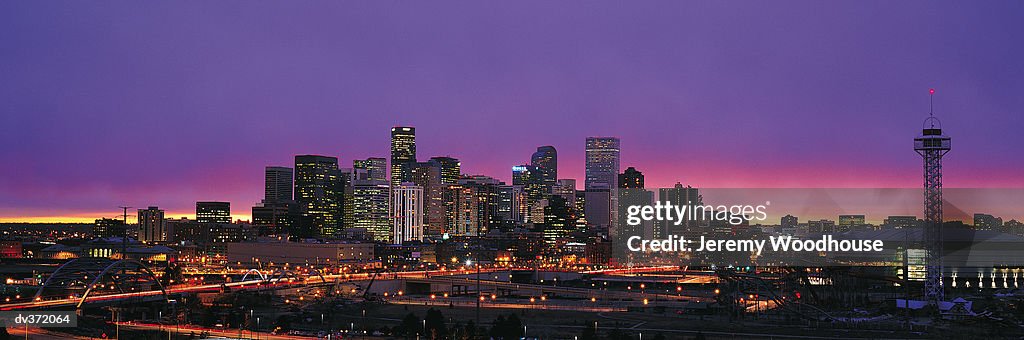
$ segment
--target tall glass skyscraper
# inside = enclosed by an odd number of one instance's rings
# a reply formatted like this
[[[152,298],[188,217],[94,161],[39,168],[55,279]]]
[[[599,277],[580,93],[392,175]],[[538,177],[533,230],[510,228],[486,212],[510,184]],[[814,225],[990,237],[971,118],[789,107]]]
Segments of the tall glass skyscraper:
[[[415,131],[415,127],[404,127],[398,126],[391,129],[391,185],[398,187],[401,183],[410,181],[411,177],[411,169],[416,161],[416,154]]]
[[[339,230],[342,213],[343,185],[342,174],[338,167],[338,161],[336,157],[313,155],[297,155],[295,159],[295,199],[305,217],[310,221],[309,230],[298,231],[297,236],[310,236],[333,237]]]
[[[293,200],[293,169],[288,167],[268,166],[265,169],[265,202],[281,202]]]
[[[552,189],[555,185],[557,180],[557,150],[552,146],[539,146],[531,158],[531,165],[535,167],[537,171],[536,177],[540,182],[542,193],[546,196],[552,194]]]
[[[450,157],[432,157],[429,161],[430,164],[440,169],[441,183],[446,185],[457,184],[459,179],[461,176],[461,163],[458,159]]]
[[[588,191],[596,189],[601,190],[609,190],[618,187],[617,182],[619,171],[620,162],[619,151],[620,142],[618,138],[614,137],[588,137],[586,140],[585,189]]]
[[[353,160],[353,168],[357,170],[363,170],[367,176],[367,178],[358,178],[362,179],[380,181],[386,181],[386,173],[387,163],[386,159],[377,157],[371,157],[364,160]]]
[[[619,152],[619,139],[615,137],[588,137],[586,141],[585,188],[585,214],[587,222],[592,225],[613,228],[616,223],[617,201],[618,176],[620,163]]]

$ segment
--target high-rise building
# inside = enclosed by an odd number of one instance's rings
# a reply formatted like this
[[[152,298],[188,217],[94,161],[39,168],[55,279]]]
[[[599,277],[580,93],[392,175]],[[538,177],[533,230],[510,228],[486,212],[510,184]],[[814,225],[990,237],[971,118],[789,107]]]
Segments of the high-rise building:
[[[200,201],[196,203],[196,219],[198,223],[231,223],[230,202],[210,201]]]
[[[164,217],[164,211],[155,206],[151,206],[146,209],[139,209],[137,213],[139,232],[139,241],[146,242],[166,242],[168,238]]]
[[[702,205],[702,199],[697,188],[689,186],[685,186],[677,182],[673,188],[658,188],[658,200],[664,204],[669,203],[676,205]],[[659,221],[660,226],[659,229],[669,234],[677,234],[687,236],[687,238],[698,239],[702,235],[706,228],[699,228],[698,226],[703,219],[703,216],[694,216],[696,217],[686,219],[678,225],[671,221]]]
[[[498,192],[497,196],[498,202],[496,212],[501,223],[501,225],[509,229],[523,223],[527,207],[525,203],[525,198],[522,186],[512,185],[501,185],[497,188]]]
[[[386,173],[387,163],[386,158],[375,157],[371,157],[364,160],[353,160],[353,170],[362,174],[364,174],[365,178],[357,178],[359,179],[379,181],[386,181],[387,179]]]
[[[566,242],[574,228],[574,222],[575,218],[572,213],[572,209],[561,196],[551,196],[543,210],[545,216],[544,220],[542,233],[545,240],[548,244],[562,243]]]
[[[586,142],[585,186],[586,198],[585,214],[588,224],[613,228],[617,222],[618,196],[614,191],[618,189],[619,159],[619,139],[614,137],[587,137]]]
[[[340,229],[343,211],[344,187],[343,175],[338,166],[338,161],[336,157],[313,155],[296,155],[295,160],[295,200],[298,205],[303,220],[292,234],[301,237],[334,237]]]
[[[258,235],[262,236],[293,232],[298,214],[296,203],[291,201],[283,202],[275,202],[265,201],[260,204],[252,207],[252,224],[257,230]]]
[[[527,213],[524,217],[526,221],[534,223],[543,223],[543,207],[544,201],[551,193],[550,189],[545,191],[541,172],[536,166],[530,165],[519,165],[512,168],[512,184],[523,188]]]
[[[269,166],[265,168],[265,195],[264,200],[267,202],[278,202],[291,201],[293,198],[293,169],[287,167]]]
[[[354,180],[353,185],[353,227],[365,229],[372,240],[382,242],[391,242],[392,234],[392,225],[389,215],[389,203],[391,196],[391,191],[388,182],[367,180]]]
[[[416,160],[415,127],[403,127],[399,126],[391,128],[391,182],[392,186],[397,186],[410,180],[411,169]]]
[[[982,230],[997,230],[1003,226],[1003,222],[1002,218],[996,217],[992,215],[988,214],[978,213],[973,214],[973,224],[975,229]]]
[[[639,236],[643,239],[661,238],[666,236],[666,230],[663,229],[664,224],[653,221],[643,220],[639,223],[634,225],[627,224],[624,216],[613,216],[610,219],[619,220],[615,228],[610,228],[609,232],[612,233],[612,239],[616,241],[621,240],[626,240],[630,237],[635,236]],[[619,199],[613,201],[620,205],[616,211],[625,211],[631,206],[646,206],[653,205],[654,201],[654,193],[643,188],[621,188],[615,191]]]
[[[575,207],[576,203],[576,179],[558,179],[555,185],[552,190],[552,194],[559,196],[566,200],[567,205],[574,211],[576,211]]]
[[[633,167],[628,167],[623,173],[618,175],[618,188],[637,189],[644,189],[644,177],[643,173],[637,170]]]
[[[392,233],[392,244],[401,244],[404,242],[423,241],[424,201],[424,193],[423,188],[412,183],[407,182],[392,188],[391,199],[391,213],[393,218]]]
[[[781,218],[780,225],[783,228],[795,228],[799,225],[798,218],[795,216],[789,215],[787,214]]]
[[[442,235],[447,224],[446,219],[445,204],[443,195],[447,185],[442,183],[441,168],[431,161],[424,163],[417,163],[416,167],[412,169],[411,182],[423,189],[424,219],[424,226],[423,234],[426,236],[438,236]]]
[[[557,180],[557,150],[552,146],[540,146],[531,157],[531,165],[535,168],[537,172],[535,176],[541,187],[541,191],[544,196],[550,195]]]
[[[500,224],[497,212],[498,203],[498,189],[503,183],[493,178],[485,176],[467,176],[460,179],[458,184],[449,186],[445,191],[445,199],[448,225],[446,229],[447,233],[453,236],[473,236],[485,234],[490,230],[492,224]]]
[[[438,168],[440,172],[441,183],[445,185],[456,184],[461,176],[461,163],[458,159],[450,157],[431,157],[428,163]]]
[[[610,190],[618,187],[617,180],[620,165],[619,154],[620,140],[615,137],[588,137],[586,140],[586,161],[585,170],[586,174],[585,185],[585,189],[589,191],[596,189]]]
[[[99,238],[116,237],[121,237],[125,236],[126,229],[126,225],[122,219],[101,218],[96,220],[92,228],[93,237]]]
[[[293,178],[294,172],[291,167],[269,166],[265,168],[265,197],[258,205],[252,207],[252,224],[260,235],[267,235],[283,233],[293,231],[298,213],[297,207],[293,199],[293,191],[294,185]]]

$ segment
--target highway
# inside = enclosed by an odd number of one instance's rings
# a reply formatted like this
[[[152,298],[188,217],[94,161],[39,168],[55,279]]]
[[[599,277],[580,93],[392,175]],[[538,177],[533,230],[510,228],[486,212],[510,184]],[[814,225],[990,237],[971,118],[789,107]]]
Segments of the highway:
[[[678,295],[597,290],[593,289],[534,285],[482,280],[482,285],[507,289],[527,290],[585,296],[600,295],[602,299],[634,299],[645,298],[670,300],[697,297]],[[169,295],[184,293],[217,292],[223,287],[233,289],[258,289],[256,290],[295,288],[323,282],[317,274],[300,279],[284,278],[269,283],[257,278],[245,281],[192,285],[177,285],[166,289]],[[447,275],[463,275],[476,273],[476,271],[467,269],[458,269],[454,270],[433,270],[380,273],[377,278],[381,280],[396,279],[412,279],[417,282],[449,284],[455,283],[464,284],[471,282],[475,285],[476,279],[443,277]],[[76,297],[30,301],[18,301],[0,305],[0,311],[76,306],[80,298]],[[158,289],[150,291],[121,293],[89,297],[86,302],[106,302],[127,299],[154,297],[162,294]],[[585,272],[589,274],[626,275],[644,272],[656,272],[676,269],[678,267],[662,266],[660,267],[643,267],[624,269],[609,269]],[[323,274],[323,279],[330,283],[337,281],[358,281],[370,279],[373,273]],[[515,270],[527,270],[527,268],[485,268],[480,273]],[[246,271],[239,271],[240,275]]]
[[[232,289],[257,289],[255,290],[294,288],[313,284],[324,283],[319,276],[312,276],[302,279],[284,278],[268,283],[258,278],[244,281],[196,285],[178,285],[166,289],[169,295],[184,293],[215,292],[220,290],[222,286]],[[80,298],[76,297],[67,297],[69,298],[29,301],[21,301],[0,305],[0,311],[76,306]],[[385,273],[380,273],[378,279],[391,279],[421,277],[437,275],[446,275],[465,274],[470,272],[465,270],[435,270],[431,271],[412,271]],[[86,302],[110,301],[158,296],[162,294],[158,289],[149,291],[111,294],[99,296],[89,296]],[[352,281],[368,280],[373,273],[357,273],[355,274],[342,274],[324,275],[323,279],[332,284],[335,280]],[[482,271],[487,273],[505,269],[488,269]]]

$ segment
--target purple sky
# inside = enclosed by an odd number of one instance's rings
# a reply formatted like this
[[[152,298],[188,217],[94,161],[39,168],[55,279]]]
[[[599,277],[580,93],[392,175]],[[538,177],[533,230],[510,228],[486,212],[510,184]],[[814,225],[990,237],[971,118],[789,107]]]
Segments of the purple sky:
[[[115,216],[118,205],[158,205],[175,215],[188,214],[197,200],[229,200],[240,216],[261,198],[264,165],[290,165],[296,153],[336,155],[348,166],[353,158],[388,155],[388,135],[391,125],[416,125],[420,159],[444,154],[462,159],[465,172],[509,179],[510,166],[527,161],[536,146],[550,144],[559,150],[560,177],[582,180],[584,137],[595,135],[621,136],[623,168],[633,166],[646,173],[648,186],[669,186],[677,181],[703,187],[919,187],[921,166],[911,143],[928,111],[927,88],[936,87],[936,109],[955,148],[946,159],[945,185],[949,187],[1024,187],[1024,141],[1024,1],[828,1],[602,2],[389,2],[385,1],[175,2],[118,2],[4,1],[0,7],[0,219]]]

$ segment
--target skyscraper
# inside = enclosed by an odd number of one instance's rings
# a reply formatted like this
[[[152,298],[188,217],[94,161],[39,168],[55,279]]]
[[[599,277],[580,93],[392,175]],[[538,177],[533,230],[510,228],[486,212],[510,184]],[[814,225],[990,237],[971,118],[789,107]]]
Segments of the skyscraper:
[[[586,140],[586,161],[585,170],[586,174],[585,185],[586,190],[602,189],[606,190],[617,188],[617,177],[620,163],[619,156],[619,150],[620,142],[618,138],[614,137],[588,137]]]
[[[551,196],[548,203],[543,209],[545,217],[542,226],[542,233],[545,240],[548,244],[554,244],[566,241],[573,229],[574,218],[571,207],[567,203],[561,196]]]
[[[412,163],[416,163],[416,154],[415,131],[415,127],[393,127],[391,131],[391,182],[392,186],[397,186],[410,180],[410,174]]]
[[[353,194],[352,200],[353,208],[353,226],[357,228],[363,228],[374,241],[391,242],[392,236],[392,225],[389,215],[389,202],[391,198],[391,187],[384,181],[362,180],[353,180]]]
[[[783,228],[796,228],[799,224],[797,216],[793,216],[788,214],[784,216],[783,216],[780,221],[780,226]]]
[[[353,160],[353,168],[357,171],[363,171],[367,177],[366,179],[378,181],[386,181],[386,167],[387,169],[386,159],[378,157],[371,157],[364,160]]]
[[[268,166],[265,170],[265,198],[257,205],[252,207],[252,224],[257,228],[259,235],[268,235],[291,231],[297,218],[298,210],[293,198],[293,169],[288,167]]]
[[[565,199],[567,204],[572,210],[576,211],[575,207],[576,203],[576,179],[558,179],[553,189],[551,194],[560,196]]]
[[[541,186],[541,190],[545,196],[550,195],[557,180],[557,150],[552,146],[540,146],[531,157],[531,165],[536,168],[537,172],[536,176]]]
[[[423,188],[412,183],[407,182],[392,188],[390,206],[393,219],[392,230],[392,244],[415,241],[423,242],[424,193]]]
[[[658,200],[664,204],[669,203],[676,205],[703,205],[698,189],[690,186],[685,186],[677,182],[673,188],[658,188]],[[671,221],[658,221],[660,231],[670,234],[677,234],[686,236],[688,238],[697,239],[706,232],[706,228],[700,228],[699,224],[703,220],[703,216],[692,216],[692,218],[686,218],[678,225]]]
[[[324,237],[333,237],[339,230],[342,213],[343,188],[342,174],[338,167],[338,161],[336,157],[313,155],[296,155],[295,160],[295,199],[304,218],[303,225],[292,233],[298,236],[305,237],[319,236]]]
[[[633,167],[628,167],[623,173],[618,175],[618,188],[635,189],[644,189],[644,177],[643,173],[637,170]]]
[[[265,169],[265,195],[264,200],[267,202],[278,202],[289,201],[293,199],[293,168],[274,166],[267,166]]]
[[[545,192],[540,171],[536,166],[530,165],[519,165],[512,168],[512,177],[513,185],[522,187],[525,198],[527,213],[524,217],[525,220],[538,223],[543,221],[543,200],[550,194],[550,190]]]
[[[432,162],[426,162],[422,163],[417,163],[416,167],[412,169],[411,182],[423,188],[424,214],[424,227],[423,234],[426,236],[439,236],[443,234],[446,225],[446,219],[445,204],[443,199],[444,191],[447,185],[442,183],[442,177],[439,166]]]
[[[527,208],[525,202],[525,197],[521,186],[513,185],[500,185],[497,189],[497,200],[496,213],[501,223],[506,229],[514,227],[524,222],[524,216]]]
[[[504,183],[485,176],[469,176],[459,180],[459,184],[448,186],[444,193],[445,197],[444,201],[446,205],[447,223],[446,232],[453,236],[473,236],[486,233],[490,228],[491,222],[498,220],[497,208],[498,204],[498,187]]]
[[[586,141],[585,174],[585,214],[588,224],[612,228],[617,221],[616,215],[618,207],[617,202],[618,196],[613,192],[618,188],[619,160],[619,152],[620,140],[615,137],[588,137]]]
[[[196,203],[196,219],[198,223],[231,223],[230,202],[208,201],[200,201]]]
[[[461,163],[458,159],[450,157],[431,157],[428,163],[438,168],[440,172],[441,183],[445,185],[456,184],[461,176]]]
[[[137,214],[139,231],[139,241],[146,242],[164,242],[168,240],[164,217],[164,211],[155,206],[151,206],[146,209],[139,209]]]

